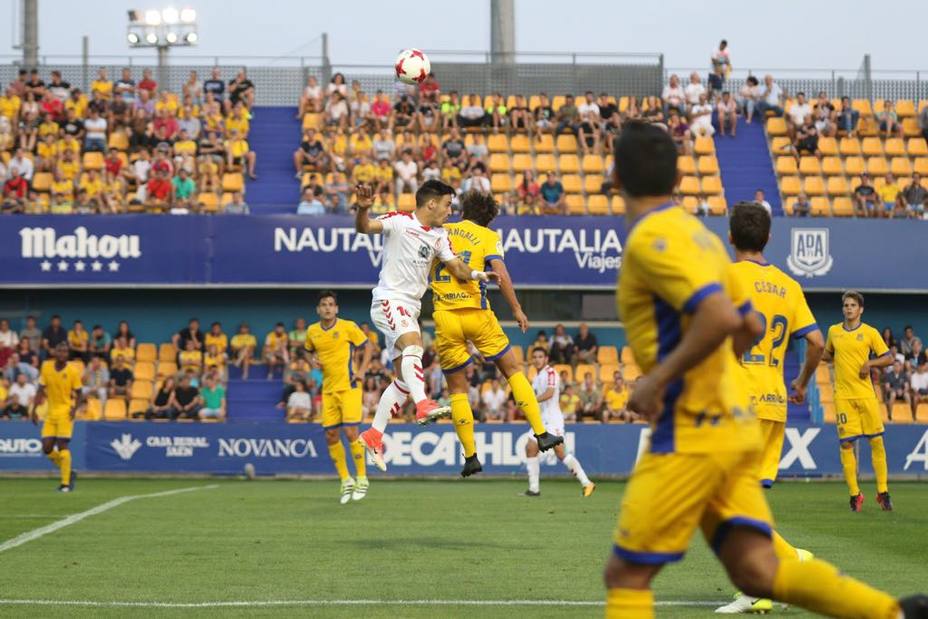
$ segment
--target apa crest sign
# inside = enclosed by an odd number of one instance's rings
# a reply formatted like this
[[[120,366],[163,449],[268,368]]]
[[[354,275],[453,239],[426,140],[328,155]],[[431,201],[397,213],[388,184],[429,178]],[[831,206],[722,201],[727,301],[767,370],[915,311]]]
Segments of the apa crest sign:
[[[810,278],[826,275],[831,269],[833,265],[833,259],[830,253],[830,231],[826,228],[792,228],[790,236],[791,240],[790,253],[787,259],[787,266],[795,275]]]

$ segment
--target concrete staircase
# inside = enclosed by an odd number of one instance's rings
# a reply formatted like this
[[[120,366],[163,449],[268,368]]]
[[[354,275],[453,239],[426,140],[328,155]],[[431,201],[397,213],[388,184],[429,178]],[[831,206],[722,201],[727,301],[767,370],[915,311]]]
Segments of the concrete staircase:
[[[256,154],[257,163],[256,168],[257,181],[248,180],[246,186],[246,199],[253,213],[269,214],[276,213],[295,213],[299,198],[299,180],[294,177],[292,154],[299,145],[301,137],[301,121],[295,118],[296,107],[257,107],[254,111],[248,138],[250,147]]]
[[[763,124],[756,119],[749,125],[739,116],[736,138],[716,135],[715,139],[716,153],[719,163],[725,194],[729,207],[740,201],[753,200],[756,189],[764,190],[766,199],[771,205],[774,216],[783,215],[781,200],[774,168],[770,155]]]

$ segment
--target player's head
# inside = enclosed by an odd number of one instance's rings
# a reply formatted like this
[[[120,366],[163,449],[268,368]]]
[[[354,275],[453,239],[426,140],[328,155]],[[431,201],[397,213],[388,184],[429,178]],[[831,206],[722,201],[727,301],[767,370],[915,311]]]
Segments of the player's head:
[[[532,363],[538,371],[547,365],[548,359],[548,353],[546,349],[537,345],[532,351],[531,356]]]
[[[730,219],[729,241],[738,251],[759,253],[763,251],[770,237],[771,219],[765,208],[754,202],[742,202],[735,204]]]
[[[55,348],[54,352],[56,360],[62,363],[67,363],[69,355],[69,350],[67,342],[60,342]]]
[[[463,194],[460,201],[462,212],[462,218],[473,222],[487,228],[499,213],[499,207],[495,199],[492,194],[472,190]]]
[[[333,319],[337,316],[338,310],[337,296],[335,292],[331,290],[324,290],[319,295],[317,307],[317,313],[322,320],[328,321]]]
[[[850,321],[854,321],[858,320],[863,312],[864,306],[864,297],[860,292],[853,290],[847,290],[842,296],[843,313],[846,320]]]
[[[667,197],[671,196],[678,181],[678,171],[677,166],[678,152],[672,139],[666,131],[652,124],[636,121],[625,124],[619,138],[615,144],[614,184],[621,193],[632,198]]]
[[[443,182],[434,179],[425,182],[416,192],[416,213],[421,223],[427,226],[440,227],[447,221],[451,211],[451,203],[455,193],[454,188]]]

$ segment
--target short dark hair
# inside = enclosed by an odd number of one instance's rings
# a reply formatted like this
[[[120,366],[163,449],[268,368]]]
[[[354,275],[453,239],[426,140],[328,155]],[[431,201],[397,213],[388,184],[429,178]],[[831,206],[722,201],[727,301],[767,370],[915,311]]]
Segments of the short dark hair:
[[[337,305],[337,295],[335,291],[331,290],[324,290],[319,293],[317,303],[321,303],[324,299],[328,298],[332,298]]]
[[[499,213],[500,209],[493,195],[473,190],[465,193],[461,198],[462,218],[465,220],[469,220],[481,226],[487,227],[495,218]]]
[[[427,204],[430,200],[437,199],[444,195],[454,195],[455,191],[453,187],[441,181],[432,179],[425,182],[416,192],[416,203],[417,207],[421,207]]]
[[[672,195],[677,181],[678,170],[677,166],[678,152],[672,139],[666,131],[652,124],[637,121],[626,123],[614,147],[616,173],[625,193],[633,197]]]
[[[741,201],[733,207],[730,219],[730,232],[733,243],[736,249],[743,251],[762,252],[769,240],[771,225],[771,218],[765,208],[754,202]]]
[[[863,294],[855,290],[848,290],[843,293],[842,298],[842,304],[849,298],[850,298],[856,301],[858,305],[862,308],[864,307],[864,299]]]
[[[912,330],[913,329],[912,325],[907,324],[907,325],[904,326],[904,331],[908,330]]]
[[[548,354],[547,348],[546,350],[545,348],[540,346],[537,346],[532,349],[532,355],[536,352],[542,352],[546,357],[550,356]]]

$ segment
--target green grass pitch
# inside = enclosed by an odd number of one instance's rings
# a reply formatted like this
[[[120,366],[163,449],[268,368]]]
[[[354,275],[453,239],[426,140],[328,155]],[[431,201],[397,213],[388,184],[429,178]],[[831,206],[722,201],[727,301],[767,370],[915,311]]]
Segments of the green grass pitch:
[[[84,617],[173,616],[478,617],[586,617],[602,615],[602,606],[461,606],[428,604],[426,600],[557,600],[599,603],[605,598],[600,578],[624,483],[602,482],[591,499],[581,499],[575,481],[543,480],[540,499],[520,497],[523,480],[374,481],[367,500],[339,506],[335,481],[139,480],[87,479],[70,495],[55,494],[56,481],[45,479],[0,479],[0,543],[119,497],[197,486],[217,486],[188,493],[133,500],[0,553],[0,616],[46,617],[54,614]],[[782,533],[792,542],[836,563],[846,572],[902,596],[925,587],[925,528],[928,500],[924,485],[899,483],[892,486],[897,511],[885,514],[876,507],[870,483],[863,514],[848,511],[845,486],[838,483],[782,483],[768,493]],[[683,605],[659,607],[658,617],[711,617],[712,602],[728,600],[733,591],[701,539],[695,539],[686,560],[665,570],[656,583],[656,599]],[[419,605],[309,606],[266,606],[268,601],[357,600],[419,600]],[[10,600],[145,602],[140,607],[10,604]],[[242,606],[170,608],[150,605],[232,601],[250,603]],[[794,609],[777,612],[779,616],[802,617],[806,614]]]

